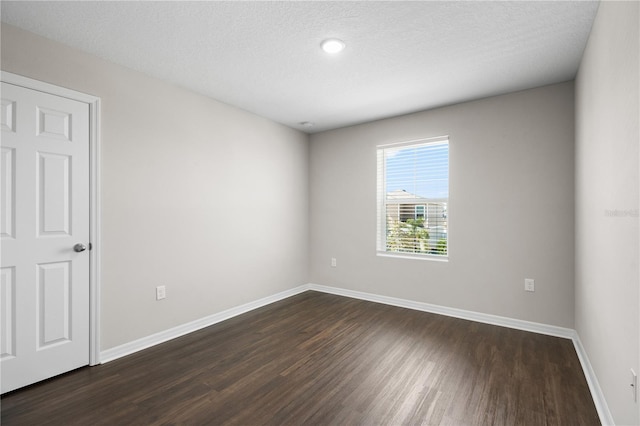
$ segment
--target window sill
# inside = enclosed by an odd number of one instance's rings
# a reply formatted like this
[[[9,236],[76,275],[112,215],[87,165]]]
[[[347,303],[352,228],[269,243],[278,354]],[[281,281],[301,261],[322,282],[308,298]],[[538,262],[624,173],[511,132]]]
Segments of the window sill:
[[[391,252],[377,251],[376,255],[380,257],[398,258],[403,259],[422,260],[438,262],[448,262],[449,260],[448,256],[438,256],[418,254]]]

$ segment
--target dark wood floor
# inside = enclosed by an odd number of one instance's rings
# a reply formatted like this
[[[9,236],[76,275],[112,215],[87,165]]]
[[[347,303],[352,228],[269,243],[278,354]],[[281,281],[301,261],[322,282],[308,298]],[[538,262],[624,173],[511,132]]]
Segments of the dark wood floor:
[[[84,368],[1,397],[2,425],[155,425],[175,424],[196,425],[225,424],[249,425],[404,424],[462,425],[590,425],[600,423],[571,340],[557,338],[315,292],[307,292],[101,366]]]

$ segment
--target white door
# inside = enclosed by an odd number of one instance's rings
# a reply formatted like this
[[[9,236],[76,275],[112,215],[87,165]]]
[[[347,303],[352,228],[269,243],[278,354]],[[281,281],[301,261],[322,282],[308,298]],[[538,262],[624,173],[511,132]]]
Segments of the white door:
[[[81,367],[89,363],[89,176],[89,104],[2,82],[1,90],[1,152],[0,175],[1,199],[0,221],[1,235],[1,259],[0,318],[1,340],[0,364],[2,393]]]

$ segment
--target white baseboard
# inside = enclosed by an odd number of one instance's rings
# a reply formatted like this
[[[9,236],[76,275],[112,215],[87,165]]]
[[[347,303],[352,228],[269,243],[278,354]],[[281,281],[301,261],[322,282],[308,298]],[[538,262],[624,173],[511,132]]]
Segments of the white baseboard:
[[[598,381],[576,331],[572,329],[459,309],[426,303],[334,287],[315,284],[306,284],[251,302],[139,339],[101,352],[100,357],[100,363],[105,363],[215,324],[261,307],[310,290],[405,308],[494,325],[558,337],[565,338],[572,340],[584,373],[602,425],[613,425],[614,423]]]
[[[615,425],[614,421],[605,399],[594,371],[593,370],[588,357],[577,332],[574,331],[573,343],[584,372],[592,397],[602,425]]]
[[[356,291],[314,284],[309,284],[309,289],[322,292],[369,301],[400,307],[443,315],[468,320],[542,334],[571,339],[575,331],[571,329],[538,323],[470,311],[426,303]]]
[[[264,306],[309,290],[309,285],[302,285],[276,294],[229,309],[194,321],[138,339],[116,347],[101,351],[99,363],[106,363],[156,345],[204,328],[253,310]]]

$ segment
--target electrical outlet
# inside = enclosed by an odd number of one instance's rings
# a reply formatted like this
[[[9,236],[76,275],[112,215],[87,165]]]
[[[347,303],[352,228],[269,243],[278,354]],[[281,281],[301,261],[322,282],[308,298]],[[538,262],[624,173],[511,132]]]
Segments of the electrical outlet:
[[[633,401],[637,403],[637,376],[634,370],[630,369],[631,376],[630,379],[630,385],[632,392]]]
[[[166,298],[166,287],[164,286],[157,286],[156,289],[156,300],[161,300]]]
[[[535,290],[535,283],[534,279],[525,279],[525,285],[524,287],[525,291],[532,292],[536,291]]]
[[[336,258],[331,258],[331,267],[335,267],[337,266],[337,262]]]

